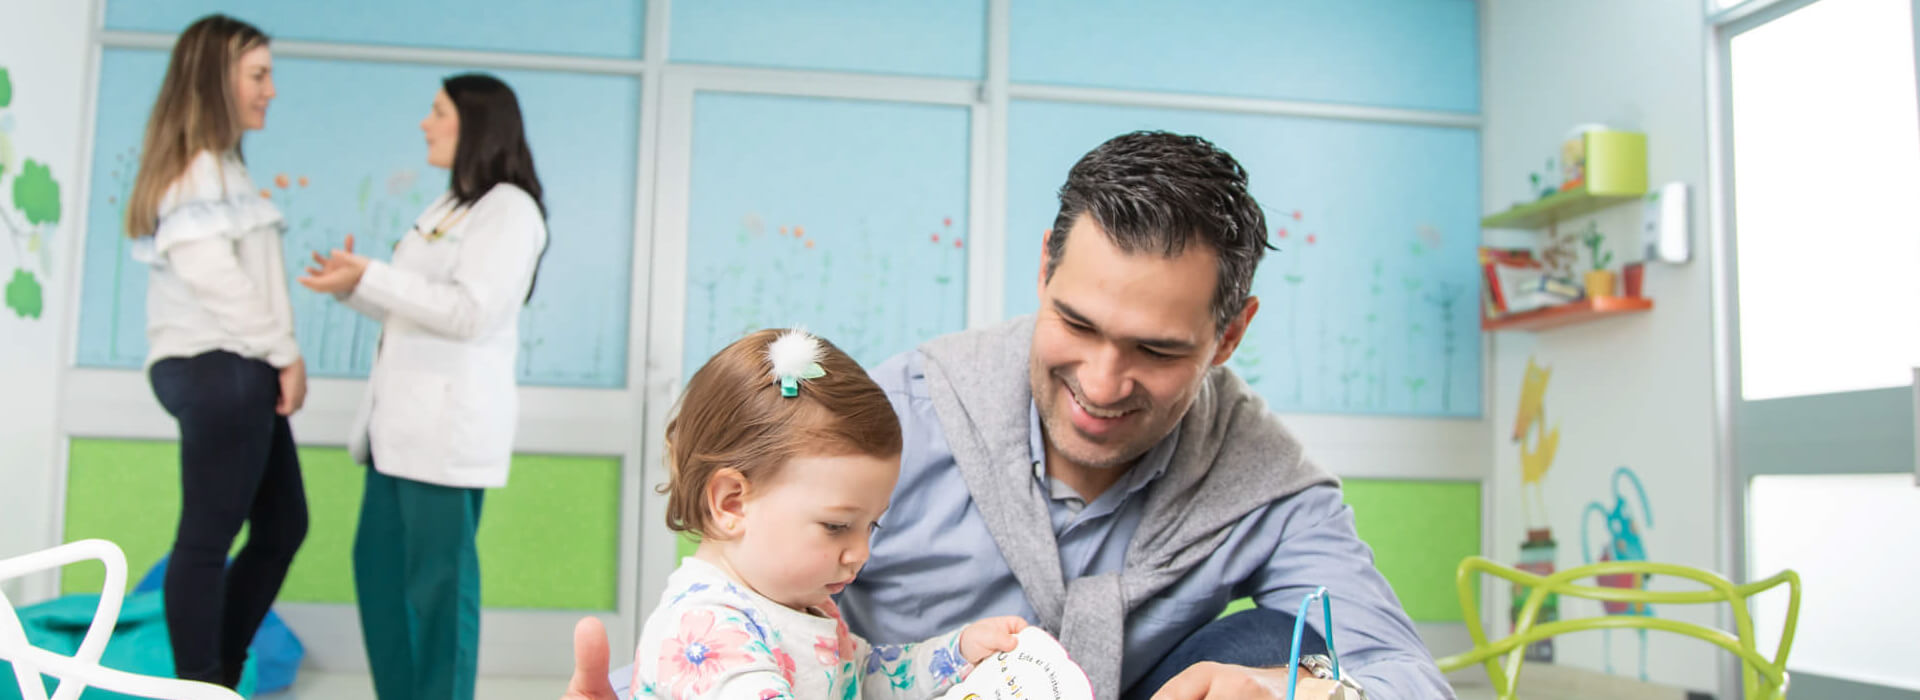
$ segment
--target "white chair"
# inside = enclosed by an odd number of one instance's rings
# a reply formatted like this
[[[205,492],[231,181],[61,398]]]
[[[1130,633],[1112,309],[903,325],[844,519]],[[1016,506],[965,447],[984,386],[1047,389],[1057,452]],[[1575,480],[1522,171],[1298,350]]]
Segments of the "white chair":
[[[105,564],[106,574],[97,610],[77,652],[71,658],[32,646],[10,600],[0,591],[0,661],[10,662],[24,700],[48,700],[41,674],[61,679],[51,700],[74,700],[88,686],[123,694],[165,700],[241,700],[242,696],[220,685],[142,675],[103,667],[98,664],[119,615],[126,586],[127,571],[123,553],[115,544],[92,538],[0,561],[0,581],[88,560],[97,560]]]

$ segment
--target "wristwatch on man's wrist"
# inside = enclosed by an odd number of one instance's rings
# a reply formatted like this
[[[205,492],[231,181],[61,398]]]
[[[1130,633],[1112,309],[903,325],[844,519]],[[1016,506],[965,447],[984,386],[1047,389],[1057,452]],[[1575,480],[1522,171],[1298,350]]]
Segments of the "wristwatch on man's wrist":
[[[1349,675],[1343,675],[1339,678],[1335,679],[1332,664],[1332,659],[1326,655],[1313,654],[1299,657],[1299,667],[1302,673],[1309,674],[1316,678],[1335,681],[1350,691],[1361,700],[1366,700],[1365,692],[1358,682]]]

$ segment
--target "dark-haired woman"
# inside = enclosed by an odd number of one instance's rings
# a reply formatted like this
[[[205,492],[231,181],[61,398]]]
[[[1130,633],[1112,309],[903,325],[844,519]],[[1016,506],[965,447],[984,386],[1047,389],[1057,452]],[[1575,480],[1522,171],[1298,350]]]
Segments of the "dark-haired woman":
[[[547,238],[540,187],[512,89],[493,77],[469,73],[447,79],[422,124],[430,165],[451,170],[449,191],[427,208],[395,249],[390,264],[353,253],[352,240],[314,263],[300,283],[330,295],[384,325],[366,396],[348,441],[354,460],[369,465],[353,556],[360,617],[377,696],[385,700],[469,700],[474,695],[480,616],[479,568],[475,542],[484,489],[506,485],[517,417],[515,375],[519,311],[530,295]]]

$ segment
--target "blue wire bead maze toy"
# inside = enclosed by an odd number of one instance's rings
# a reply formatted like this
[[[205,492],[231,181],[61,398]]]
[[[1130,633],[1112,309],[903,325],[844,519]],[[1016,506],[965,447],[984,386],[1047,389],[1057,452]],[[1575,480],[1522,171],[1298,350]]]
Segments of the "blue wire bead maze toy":
[[[1314,700],[1365,700],[1365,694],[1353,681],[1342,676],[1334,643],[1331,607],[1331,597],[1323,585],[1305,596],[1295,621],[1288,663],[1288,700],[1294,700],[1302,684],[1299,676],[1303,661],[1300,648],[1306,621],[1315,600],[1320,600],[1323,616],[1323,632],[1328,654],[1323,660],[1311,656],[1304,660],[1311,666],[1307,680],[1308,696]]]

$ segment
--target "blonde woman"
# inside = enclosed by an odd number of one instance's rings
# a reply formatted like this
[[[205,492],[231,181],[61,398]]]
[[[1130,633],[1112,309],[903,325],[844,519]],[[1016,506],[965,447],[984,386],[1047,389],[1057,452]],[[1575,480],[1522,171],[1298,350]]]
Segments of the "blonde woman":
[[[267,108],[275,96],[268,36],[249,24],[220,14],[197,20],[178,37],[147,127],[140,165],[125,217],[136,259],[149,264],[147,370],[157,399],[179,424],[182,508],[164,584],[165,608],[177,677],[237,687],[254,632],[273,602],[307,530],[307,505],[288,417],[300,408],[306,392],[305,368],[293,332],[281,238],[285,227],[280,212],[258,194],[242,161],[240,144],[243,133],[264,128]],[[226,557],[243,523],[250,526],[248,541],[229,567]]]

